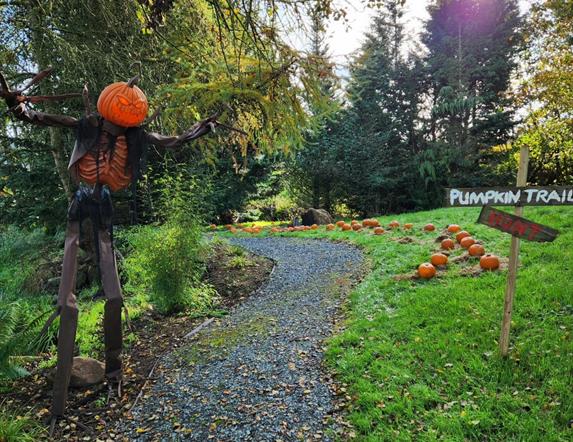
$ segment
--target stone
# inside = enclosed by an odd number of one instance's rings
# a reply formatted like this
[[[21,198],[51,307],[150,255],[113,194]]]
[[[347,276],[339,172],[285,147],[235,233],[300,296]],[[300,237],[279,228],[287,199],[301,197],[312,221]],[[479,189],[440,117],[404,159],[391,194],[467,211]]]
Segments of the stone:
[[[322,209],[310,208],[302,214],[302,224],[307,226],[311,226],[313,224],[321,225],[325,225],[333,222],[332,217],[326,210]]]
[[[101,383],[104,379],[105,375],[105,367],[103,363],[92,358],[84,357],[74,357],[73,362],[70,381],[70,387],[77,388],[85,387]],[[49,377],[52,381],[55,376],[55,368],[49,373]]]

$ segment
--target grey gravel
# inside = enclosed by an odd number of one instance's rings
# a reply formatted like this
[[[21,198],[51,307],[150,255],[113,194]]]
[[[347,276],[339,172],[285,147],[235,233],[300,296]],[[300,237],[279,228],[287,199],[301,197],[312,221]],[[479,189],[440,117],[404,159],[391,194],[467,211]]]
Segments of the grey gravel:
[[[330,387],[332,382],[323,366],[323,340],[331,335],[338,308],[351,280],[356,277],[361,267],[362,255],[358,249],[346,244],[310,239],[267,237],[263,238],[234,238],[231,242],[274,260],[276,264],[268,283],[236,308],[226,317],[213,323],[195,336],[184,348],[176,349],[162,360],[155,381],[133,411],[134,419],[120,424],[128,430],[123,434],[131,440],[175,440],[276,441],[332,439],[338,430],[334,414],[336,402]]]

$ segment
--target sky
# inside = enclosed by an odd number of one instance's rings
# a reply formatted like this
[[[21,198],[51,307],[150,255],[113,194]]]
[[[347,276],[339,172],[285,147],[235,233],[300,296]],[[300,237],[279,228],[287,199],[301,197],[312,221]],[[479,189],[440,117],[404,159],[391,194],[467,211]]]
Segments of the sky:
[[[331,58],[337,65],[337,71],[343,75],[348,71],[345,68],[348,64],[349,59],[360,47],[364,39],[364,35],[370,26],[370,20],[375,13],[375,11],[366,7],[363,0],[338,0],[343,1],[348,13],[348,20],[346,24],[332,20],[328,23],[327,32]],[[432,0],[406,0],[405,6],[406,10],[403,19],[405,26],[405,35],[417,38],[423,26],[424,21],[428,19],[427,6]],[[522,13],[526,13],[532,0],[518,0]],[[294,42],[296,47],[301,47],[301,42]]]

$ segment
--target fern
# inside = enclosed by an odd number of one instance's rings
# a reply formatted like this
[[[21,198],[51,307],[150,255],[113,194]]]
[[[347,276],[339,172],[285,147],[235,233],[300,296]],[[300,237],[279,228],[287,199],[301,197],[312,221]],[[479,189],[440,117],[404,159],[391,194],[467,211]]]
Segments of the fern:
[[[8,304],[0,305],[0,379],[12,379],[24,376],[28,374],[26,370],[16,362],[16,356],[28,354],[32,351],[37,350],[42,343],[35,339],[39,326],[45,314],[43,314],[30,321],[23,305],[17,302],[13,302]]]

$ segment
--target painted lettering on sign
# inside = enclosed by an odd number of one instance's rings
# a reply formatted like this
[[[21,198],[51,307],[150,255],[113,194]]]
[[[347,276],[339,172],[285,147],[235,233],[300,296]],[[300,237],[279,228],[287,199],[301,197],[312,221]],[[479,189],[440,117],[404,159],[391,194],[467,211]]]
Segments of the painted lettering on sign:
[[[458,206],[474,206],[497,205],[509,206],[522,205],[573,205],[573,187],[569,186],[554,186],[550,187],[524,187],[488,188],[455,188],[447,189],[446,201],[446,205],[451,207]]]
[[[484,224],[488,226],[528,241],[545,242],[553,241],[557,236],[559,232],[551,228],[528,220],[524,218],[501,211],[488,206],[485,206],[482,210],[478,219],[478,223]]]

